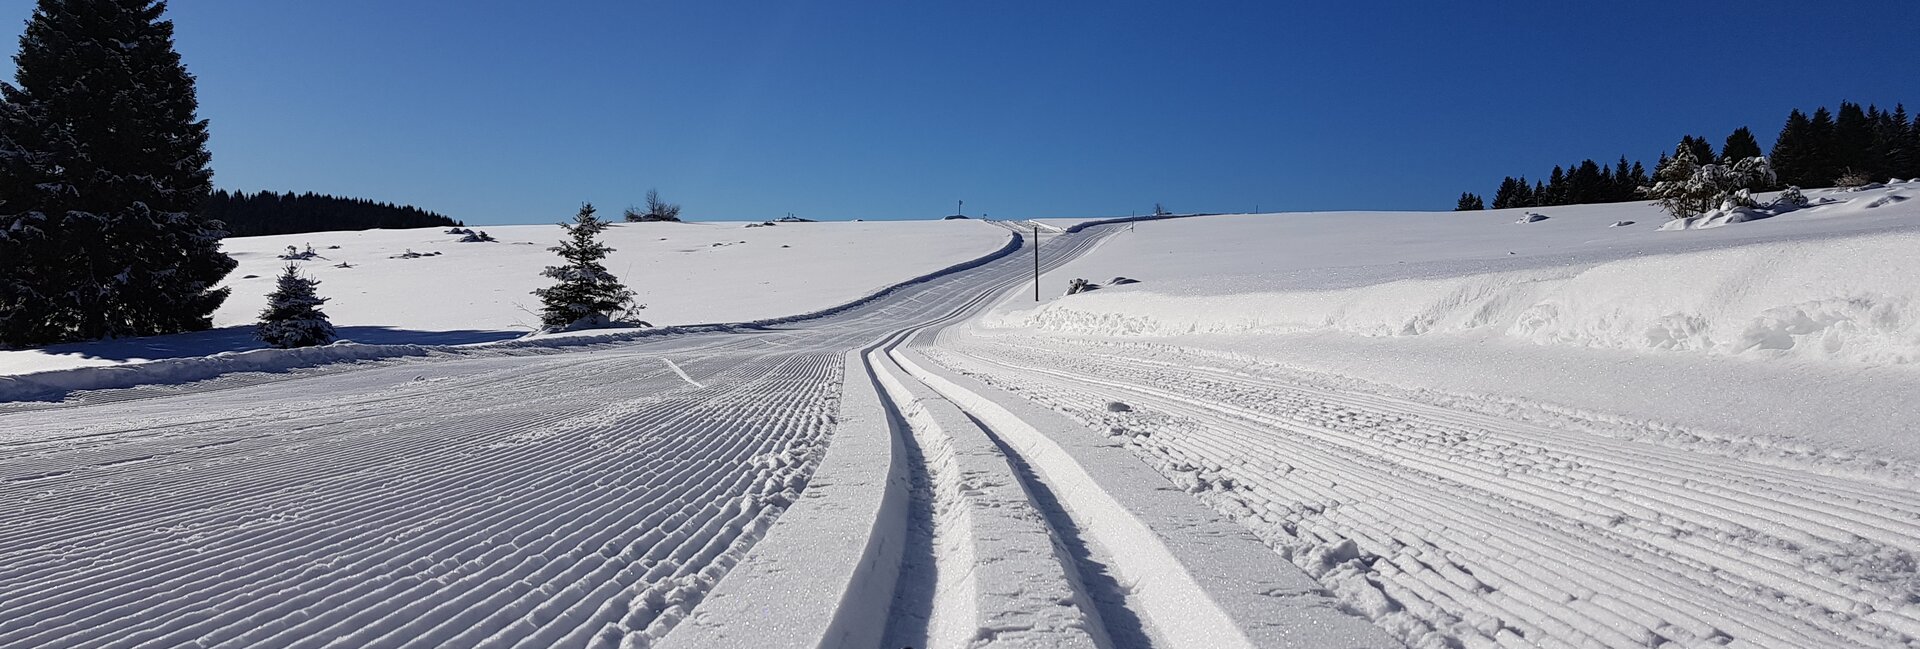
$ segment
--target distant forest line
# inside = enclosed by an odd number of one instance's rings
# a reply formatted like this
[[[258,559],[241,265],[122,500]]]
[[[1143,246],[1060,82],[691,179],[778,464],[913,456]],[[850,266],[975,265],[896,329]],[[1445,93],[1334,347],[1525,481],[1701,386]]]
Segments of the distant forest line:
[[[330,231],[464,226],[463,222],[416,207],[369,200],[311,193],[296,194],[265,191],[251,193],[214,190],[200,209],[203,216],[223,222],[229,237],[256,236]]]
[[[1836,112],[1820,106],[1810,114],[1797,109],[1791,110],[1768,157],[1778,180],[1771,186],[1757,189],[1812,188],[1920,177],[1920,119],[1912,119],[1902,104],[1890,111],[1843,101]],[[1554,167],[1544,181],[1512,176],[1504,178],[1493,196],[1492,209],[1644,200],[1640,188],[1651,185],[1650,170],[1655,176],[1672,158],[1663,152],[1652,170],[1623,156],[1612,166],[1589,159],[1572,165]],[[1688,150],[1699,164],[1730,162],[1764,154],[1749,128],[1742,126],[1729,135],[1717,152],[1705,136],[1683,135],[1673,154]],[[1462,193],[1456,210],[1483,210],[1488,204],[1477,193]]]

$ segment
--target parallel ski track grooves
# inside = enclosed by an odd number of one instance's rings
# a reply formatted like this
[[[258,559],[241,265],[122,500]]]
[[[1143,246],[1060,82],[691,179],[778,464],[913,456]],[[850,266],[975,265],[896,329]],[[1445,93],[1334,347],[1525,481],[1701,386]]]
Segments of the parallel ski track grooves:
[[[1032,271],[1021,256],[928,280],[832,316],[745,331],[690,334],[574,348],[400,358],[279,374],[239,374],[187,385],[82,393],[67,403],[0,410],[0,511],[0,647],[614,646],[664,635],[738,561],[805,484],[832,432],[846,350],[963,314]],[[1044,266],[1054,268],[1096,238],[1084,235],[1043,250]],[[657,361],[667,355],[703,387],[692,386]]]
[[[1175,429],[1159,430],[1135,447],[1170,472],[1213,482],[1197,488],[1303,563],[1315,555],[1308,551],[1353,540],[1372,561],[1368,576],[1414,615],[1450,634],[1539,646],[1643,646],[1656,641],[1727,642],[1754,647],[1913,646],[1920,642],[1920,583],[1912,564],[1920,549],[1920,503],[1908,492],[1864,482],[1514,422],[1371,394],[1329,390],[1200,366],[996,341],[970,341],[944,356],[1064,409],[1116,397],[1187,423]],[[1105,414],[1081,410],[1079,417],[1096,422]],[[1447,624],[1476,618],[1499,623]],[[1834,563],[1865,555],[1861,564]]]

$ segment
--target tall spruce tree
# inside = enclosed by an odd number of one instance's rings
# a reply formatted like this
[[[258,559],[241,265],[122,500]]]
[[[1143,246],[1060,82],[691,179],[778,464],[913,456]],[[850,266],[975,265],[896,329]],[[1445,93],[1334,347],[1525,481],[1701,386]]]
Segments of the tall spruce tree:
[[[600,261],[615,250],[598,241],[598,236],[609,224],[596,218],[592,204],[583,204],[573,223],[561,224],[569,238],[549,250],[558,253],[566,264],[547,267],[541,275],[558,280],[554,285],[533,291],[543,302],[542,323],[549,331],[607,325],[615,318],[635,308],[632,299],[634,294],[609,273]]]
[[[1904,179],[1920,179],[1920,115],[1909,121],[1903,105],[1896,107],[1895,115],[1898,121],[1907,125],[1904,131],[1904,135],[1895,157],[1896,161],[1904,161],[1904,165],[1900,165],[1894,174]]]
[[[1726,140],[1722,148],[1721,155],[1732,162],[1752,157],[1762,157],[1763,153],[1756,139],[1748,128],[1743,126],[1732,132]]]
[[[1551,172],[1545,190],[1544,195],[1536,197],[1539,205],[1544,206],[1566,205],[1567,188],[1566,175],[1562,166],[1555,166]]]
[[[1849,102],[1842,102],[1834,120],[1831,155],[1838,171],[1843,172],[1849,171],[1872,178],[1875,174],[1875,162],[1868,155],[1872,137],[1872,124],[1860,105]]]
[[[20,42],[14,83],[0,85],[0,238],[0,344],[27,345],[205,329],[229,291],[214,287],[237,263],[219,250],[220,225],[196,214],[211,188],[206,121],[198,119],[194,83],[173,46],[173,24],[161,18],[166,4],[152,0],[39,0]]]
[[[1869,106],[1869,118],[1871,125],[1871,135],[1867,155],[1871,162],[1870,172],[1877,181],[1904,175],[1908,165],[1906,158],[1905,141],[1908,127],[1903,109],[1900,113],[1882,111]]]
[[[1809,121],[1809,129],[1812,155],[1810,179],[1804,187],[1824,187],[1833,185],[1836,179],[1844,172],[1835,154],[1835,125],[1832,114],[1826,107],[1819,107],[1812,115]]]
[[[1522,183],[1511,176],[1506,176],[1496,191],[1492,205],[1493,209],[1504,209],[1519,206],[1515,201]]]
[[[1676,148],[1676,153],[1680,147],[1688,148],[1696,161],[1700,164],[1708,164],[1713,162],[1718,158],[1706,138],[1688,135],[1683,137],[1681,142]]]
[[[1635,177],[1637,172],[1643,176],[1644,172],[1638,172],[1639,167],[1637,162],[1630,164],[1627,158],[1622,154],[1613,172],[1614,184],[1608,200],[1614,202],[1628,201],[1635,199],[1639,180]]]
[[[1781,183],[1788,186],[1811,187],[1824,186],[1817,178],[1818,166],[1815,136],[1811,122],[1807,116],[1798,109],[1793,109],[1779,134],[1769,157]]]
[[[1604,188],[1600,168],[1594,160],[1587,159],[1571,169],[1567,177],[1567,187],[1566,203],[1571,204],[1584,204],[1604,202]]]

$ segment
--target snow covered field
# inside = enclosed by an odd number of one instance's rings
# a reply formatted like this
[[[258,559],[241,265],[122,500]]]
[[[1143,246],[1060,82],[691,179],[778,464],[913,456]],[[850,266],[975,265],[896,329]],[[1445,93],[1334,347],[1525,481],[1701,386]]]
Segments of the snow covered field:
[[[1655,231],[1664,217],[1641,204],[1547,208],[1526,224],[1520,212],[1250,215],[1183,218],[1043,233],[1044,304],[1032,303],[1030,249],[924,280],[832,314],[753,328],[685,330],[557,347],[503,344],[121,389],[69,390],[62,400],[0,403],[0,646],[761,647],[1781,647],[1920,647],[1920,430],[1913,249],[1920,232],[1920,183],[1811,196],[1832,202],[1775,219],[1683,232]],[[918,223],[951,258],[889,261],[901,279],[1001,248],[1008,227]],[[720,263],[706,285],[758,295],[732,278],[759,269]],[[1063,298],[1068,278],[1141,280]],[[751,243],[802,225],[717,231]],[[845,281],[845,301],[878,287]],[[936,226],[968,233],[965,251]]]
[[[15,524],[0,534],[0,646],[550,646],[635,647],[976,646],[1209,647],[1394,645],[1380,630],[1338,607],[1322,588],[1243,529],[1180,492],[1101,438],[1074,434],[1055,413],[982,400],[969,379],[924,366],[912,347],[1023,281],[1030,260],[1016,255],[902,288],[883,298],[820,318],[764,328],[686,333],[558,349],[497,347],[264,376],[239,374],[189,384],[78,392],[61,402],[0,403],[0,502]],[[1097,243],[1099,234],[1062,236],[1046,248],[1045,266],[1057,265]]]
[[[1690,424],[1749,437],[1771,437],[1920,459],[1920,448],[1905,434],[1920,424],[1920,410],[1894,406],[1914,392],[1920,350],[1920,206],[1920,182],[1854,192],[1809,191],[1817,206],[1771,219],[1696,231],[1662,232],[1665,214],[1639,203],[1459,213],[1339,213],[1227,216],[1142,223],[1047,277],[1049,303],[1039,308],[1016,302],[984,319],[985,328],[1086,335],[1106,340],[1165,341],[1240,353],[1416,388],[1443,385],[1452,390],[1536,398],[1567,406]],[[1119,275],[1143,282],[1055,300],[1071,277],[1105,282]],[[1548,215],[1547,221],[1515,223],[1527,211]]]
[[[1045,304],[1018,293],[968,327],[949,328],[927,354],[939,364],[1072,417],[1089,434],[1104,435],[1246,528],[1338,594],[1342,602],[1413,646],[1634,646],[1911,647],[1920,639],[1920,407],[1920,262],[1920,182],[1851,192],[1810,191],[1815,207],[1766,220],[1681,232],[1659,231],[1664,215],[1642,203],[1461,213],[1357,213],[1224,216],[1141,222],[1046,276]],[[1104,283],[1121,275],[1141,282],[1062,297],[1070,277]]]
[[[56,346],[45,350],[0,352],[0,375],[261,348],[251,332],[284,261],[277,258],[288,246],[311,247],[321,258],[300,263],[304,273],[321,280],[320,294],[331,299],[324,307],[344,339],[371,344],[457,344],[503,340],[527,333],[537,325],[538,302],[529,292],[552,282],[538,273],[559,259],[547,249],[563,236],[558,225],[483,226],[497,243],[462,243],[441,229],[377,230],[231,238],[222,247],[241,263],[223,284],[234,291],[216,315],[213,332]],[[617,223],[603,239],[616,250],[606,266],[638,293],[637,301],[648,306],[638,317],[658,326],[751,321],[811,312],[856,300],[887,286],[986,254],[1006,245],[1009,232],[977,221],[788,223],[751,228],[742,223]],[[433,256],[398,258],[409,251]]]

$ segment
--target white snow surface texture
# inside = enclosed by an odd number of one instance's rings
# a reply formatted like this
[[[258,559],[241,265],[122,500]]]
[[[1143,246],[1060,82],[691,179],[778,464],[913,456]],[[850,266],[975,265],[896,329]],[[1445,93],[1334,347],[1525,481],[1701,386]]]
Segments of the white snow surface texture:
[[[538,326],[539,301],[529,292],[552,283],[540,270],[561,262],[549,249],[565,236],[558,225],[477,226],[498,241],[467,243],[439,228],[326,232],[225,239],[221,248],[241,263],[222,283],[233,293],[215,314],[213,331],[162,337],[61,345],[41,350],[0,351],[0,375],[15,374],[259,349],[251,331],[285,262],[278,258],[290,246],[313,249],[319,258],[298,263],[303,274],[321,281],[317,293],[329,299],[324,309],[343,339],[366,344],[458,344],[501,340],[528,333]],[[616,250],[603,264],[637,294],[636,301],[648,307],[634,316],[657,326],[745,322],[817,311],[856,300],[888,286],[990,253],[1007,243],[1008,231],[976,221],[799,222],[748,228],[745,223],[614,223],[601,239]],[[436,255],[398,259],[407,252]]]
[[[1920,203],[1920,181],[1809,193],[1813,206],[1763,220],[1704,219],[1678,228],[1644,202],[1456,213],[1323,213],[1209,216],[1123,224],[1094,251],[1045,274],[1043,302],[1017,292],[968,326],[949,328],[926,354],[941,366],[1063,413],[1122,446],[1174,483],[1245,527],[1394,637],[1413,647],[1920,647],[1920,407]],[[1070,278],[1106,284],[1118,276],[1140,281],[1064,296]]]
[[[1012,303],[981,320],[987,330],[1034,331],[1138,341],[1211,338],[1209,346],[1413,386],[1544,397],[1563,404],[1785,437],[1920,460],[1920,447],[1910,436],[1920,417],[1902,402],[1920,380],[1920,207],[1920,181],[1851,191],[1809,190],[1814,206],[1773,218],[1706,229],[1661,231],[1666,215],[1645,202],[1449,213],[1317,213],[1223,216],[1144,222],[1046,277],[1047,303]],[[1069,277],[1104,282],[1119,275],[1143,282],[1060,298]],[[1516,223],[1516,216],[1532,211],[1547,216],[1542,222]]]
[[[0,410],[0,647],[1066,647],[1129,648],[1856,647],[1920,649],[1920,380],[1918,182],[1847,191],[1809,190],[1814,206],[1764,220],[1705,219],[1678,229],[1645,203],[1459,213],[1324,213],[1187,217],[1118,224],[1041,223],[1044,302],[1033,303],[1027,247],[974,264],[1035,224],[653,224],[613,228],[611,270],[640,290],[656,325],[761,319],[754,327],[683,327],[510,341],[558,227],[486,228],[502,243],[455,243],[437,231],[338,233],[231,242],[248,273],[270,280],[279,249],[312,243],[334,323],[369,343],[293,351],[315,362],[290,371],[274,350],[192,357],[230,335],[105,343],[57,352],[86,363],[171,359],[80,371]],[[845,303],[955,263],[962,267],[811,318],[781,318]],[[157,385],[89,383],[79,376],[145,369]],[[1063,297],[1071,277],[1106,284],[1119,275],[1140,281]],[[259,307],[235,301],[220,324],[237,326]],[[443,255],[391,260],[406,249]]]

